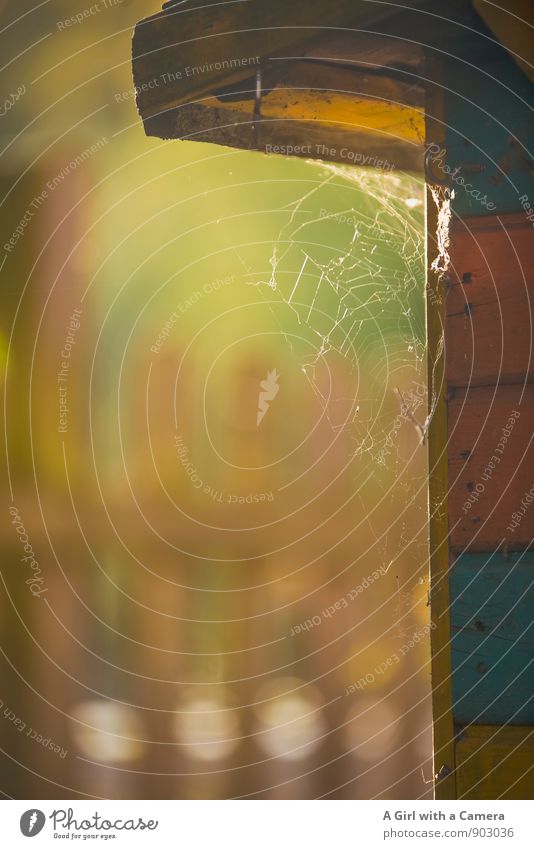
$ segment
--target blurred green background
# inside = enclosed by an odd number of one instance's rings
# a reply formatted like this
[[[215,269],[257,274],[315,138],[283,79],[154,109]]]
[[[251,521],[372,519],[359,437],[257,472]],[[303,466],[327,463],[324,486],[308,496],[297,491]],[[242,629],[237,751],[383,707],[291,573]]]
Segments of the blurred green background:
[[[135,108],[130,68],[132,26],[161,5],[144,1],[94,5],[82,22],[65,27],[65,20],[90,8],[77,2],[0,4],[4,89],[11,105],[1,117],[2,274],[1,347],[5,396],[5,520],[2,524],[2,791],[16,798],[224,798],[238,796],[265,798],[418,798],[429,793],[431,738],[428,636],[426,457],[416,425],[425,419],[423,178],[243,152],[192,142],[165,142],[146,138]],[[24,580],[28,570],[6,508],[19,509],[47,590],[34,598]],[[275,370],[278,391],[261,423],[256,424],[261,384]],[[413,649],[402,650],[418,631],[425,635]],[[8,244],[30,210],[22,235]]]

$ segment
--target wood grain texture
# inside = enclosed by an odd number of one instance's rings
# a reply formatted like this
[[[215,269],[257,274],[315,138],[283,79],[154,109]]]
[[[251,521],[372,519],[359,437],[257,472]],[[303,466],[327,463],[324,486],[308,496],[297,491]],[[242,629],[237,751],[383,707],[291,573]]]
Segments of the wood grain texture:
[[[455,723],[534,725],[534,553],[529,551],[507,557],[500,555],[464,555],[455,562],[450,577],[453,713]]]
[[[367,165],[388,170],[398,169],[415,171],[422,169],[424,122],[422,110],[416,107],[392,103],[386,97],[354,96],[328,89],[328,72],[323,82],[325,90],[310,89],[301,79],[297,88],[285,86],[271,90],[262,101],[261,120],[254,122],[254,101],[222,98],[208,98],[201,104],[190,104],[170,110],[145,122],[146,133],[157,137],[189,139],[227,145],[235,148],[271,152],[343,163],[347,165]],[[382,83],[379,89],[389,88]]]
[[[447,439],[447,417],[445,371],[445,359],[443,347],[444,304],[440,274],[432,268],[432,260],[437,253],[436,234],[438,227],[438,208],[427,185],[426,193],[427,209],[427,258],[426,303],[428,395],[430,420],[428,437],[429,501],[429,550],[431,618],[436,627],[431,631],[431,662],[434,760],[435,794],[437,799],[456,799],[454,726],[452,716],[452,685],[450,644],[448,518],[448,468],[446,447]],[[441,145],[445,128],[442,78],[443,68],[440,59],[430,58],[427,67],[428,76],[436,83],[429,88],[426,115],[426,138]]]
[[[534,795],[534,728],[528,727],[472,726],[462,732],[456,746],[456,765],[458,799],[532,799]]]
[[[534,484],[534,384],[518,385],[496,387],[484,387],[458,391],[448,403],[449,530],[451,548],[458,553],[465,551],[494,551],[504,545],[510,550],[520,550],[532,547],[534,536],[534,505],[530,506],[528,494]]]
[[[255,66],[248,68],[253,76],[224,91],[196,102],[173,105],[153,115],[144,115],[145,129],[148,135],[164,138],[194,139],[243,149],[265,151],[274,146],[289,148],[292,155],[360,165],[368,163],[380,168],[422,170],[424,130],[423,87],[387,75],[314,60],[280,62],[262,70],[261,80],[262,96],[260,109],[257,114],[254,98],[256,87]]]
[[[447,75],[446,110],[448,114],[446,146],[447,154],[446,161],[455,177],[450,179],[450,187],[455,190],[452,205],[454,214],[461,217],[508,214],[521,211],[519,197],[525,194],[532,200],[534,196],[534,171],[532,155],[534,136],[534,91],[531,83],[502,47],[496,46],[482,63],[473,62],[472,49],[467,44],[461,53],[461,61],[448,62]]]
[[[424,52],[422,47],[413,40],[408,40],[409,30],[408,26],[402,26],[400,16],[397,14],[382,24],[377,32],[356,31],[352,29],[345,32],[339,29],[323,32],[319,41],[314,44],[303,52],[304,57],[325,60],[368,73],[374,71],[384,72],[398,71],[401,78],[417,87],[418,77],[424,66]],[[408,69],[412,72],[407,76],[402,74]]]
[[[451,264],[446,300],[446,327],[447,381],[452,386],[473,386],[517,382],[534,378],[533,333],[534,270],[534,241],[532,227],[523,214],[472,218],[456,221],[452,231],[450,248]]]
[[[344,127],[338,125],[316,122],[304,122],[296,120],[265,118],[258,133],[253,130],[252,113],[245,117],[242,112],[223,109],[218,104],[201,106],[196,105],[186,106],[181,109],[179,129],[171,128],[166,120],[150,119],[144,124],[147,135],[162,138],[174,138],[212,143],[245,150],[293,156],[299,158],[320,160],[348,165],[359,165],[382,168],[386,171],[404,170],[409,171],[420,171],[422,163],[422,146],[411,143],[400,141],[389,135],[370,131],[348,124]],[[359,158],[354,161],[349,157],[354,155]]]
[[[135,85],[141,90],[138,99],[139,111],[144,119],[170,106],[187,103],[200,97],[213,94],[222,88],[250,76],[250,68],[234,64],[244,57],[258,57],[262,62],[282,53],[300,55],[317,41],[326,28],[365,25],[369,27],[391,15],[392,10],[386,5],[340,0],[330,4],[320,0],[288,3],[281,0],[250,0],[243,2],[220,3],[203,8],[186,8],[174,7],[138,22],[133,37],[133,72]],[[166,84],[143,89],[145,85],[168,74],[172,75]],[[187,67],[200,67],[205,69],[191,76],[186,73]],[[226,62],[234,62],[233,67],[209,67]],[[413,0],[407,0],[405,6],[415,5]]]

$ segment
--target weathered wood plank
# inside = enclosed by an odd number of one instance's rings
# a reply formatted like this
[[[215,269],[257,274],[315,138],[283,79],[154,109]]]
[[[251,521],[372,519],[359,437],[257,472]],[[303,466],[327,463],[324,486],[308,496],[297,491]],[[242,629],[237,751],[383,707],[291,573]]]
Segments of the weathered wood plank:
[[[508,724],[521,725],[534,724],[534,619],[532,613],[534,606],[534,553],[528,551],[505,558],[502,554],[488,555],[464,555],[456,560],[451,571],[450,582],[453,713],[455,722],[461,724]]]
[[[534,727],[471,726],[461,734],[456,747],[456,766],[458,799],[532,799],[534,795]]]
[[[454,191],[452,206],[454,213],[463,217],[512,213],[520,210],[520,197],[526,194],[532,200],[534,196],[534,171],[532,155],[534,139],[534,94],[532,84],[511,59],[504,49],[496,46],[479,71],[468,47],[463,52],[462,61],[449,61],[447,69],[447,112],[451,119],[447,122],[446,161],[455,177],[450,179],[450,186]]]
[[[326,65],[318,62],[297,62],[284,65],[284,82],[277,86],[275,78],[264,80],[267,91],[261,102],[261,113],[256,114],[254,101],[231,93],[224,96],[205,99],[200,103],[181,106],[144,121],[148,134],[168,138],[185,138],[223,144],[238,148],[321,159],[349,164],[371,165],[386,170],[397,168],[408,170],[422,170],[424,123],[421,90],[389,78]]]
[[[394,71],[403,72],[409,69],[410,73],[401,78],[417,87],[420,75],[424,67],[424,51],[418,44],[406,37],[409,34],[401,29],[398,15],[381,24],[379,32],[373,32],[346,30],[323,31],[319,41],[303,51],[305,57],[325,60],[345,65],[365,72],[376,71],[383,73]]]
[[[496,387],[483,387],[458,391],[448,404],[449,523],[450,545],[455,552],[470,551],[494,551],[505,543],[510,550],[519,550],[532,547],[534,536],[534,499],[530,492],[534,484],[534,384],[518,385]]]
[[[140,114],[144,117],[155,114],[168,107],[186,103],[215,92],[250,75],[248,63],[242,64],[243,59],[256,58],[263,61],[293,48],[299,55],[329,27],[364,24],[368,26],[390,16],[393,11],[387,5],[366,3],[359,0],[338,0],[334,3],[326,3],[322,0],[288,3],[283,0],[272,0],[268,4],[261,0],[219,3],[202,8],[171,7],[138,23],[133,38],[133,80],[139,90],[138,103]],[[415,0],[407,0],[405,6],[416,5]],[[187,68],[199,70],[192,74],[187,72]]]
[[[444,448],[447,442],[447,410],[445,388],[445,359],[442,341],[444,318],[444,305],[440,275],[432,265],[432,260],[437,252],[436,237],[438,226],[438,208],[427,185],[427,255],[428,259],[426,289],[427,356],[429,429],[428,434],[430,597],[432,622],[436,627],[431,630],[431,662],[434,760],[436,780],[435,793],[437,799],[451,799],[456,797],[454,728],[451,707],[452,700],[449,603],[448,498],[448,471],[447,454]],[[427,73],[436,84],[429,88],[426,115],[426,138],[441,144],[445,130],[442,78],[442,62],[436,58],[428,60]]]
[[[424,93],[421,86],[382,74],[316,60],[278,62],[275,66],[262,70],[261,83],[262,97],[259,109],[254,99],[256,89],[255,68],[250,66],[254,76],[212,97],[206,97],[197,102],[168,107],[154,115],[143,115],[147,134],[162,138],[191,139],[221,144],[243,149],[265,151],[274,147],[285,148],[289,154],[354,164],[368,164],[385,169],[422,170],[424,130]]]
[[[534,378],[533,334],[534,266],[534,241],[532,228],[523,214],[470,218],[456,222],[452,232],[449,252],[451,257],[450,282],[446,297],[447,381],[452,386],[472,386],[516,382]]]
[[[266,118],[257,132],[253,131],[252,113],[246,118],[238,111],[222,109],[218,105],[202,106],[192,105],[181,108],[179,131],[174,130],[174,126],[151,119],[144,124],[147,134],[162,138],[176,138],[214,143],[239,149],[252,150],[353,165],[376,167],[389,171],[397,169],[420,172],[422,164],[422,148],[414,143],[399,141],[385,133],[381,134],[349,125],[344,127],[317,122],[304,122],[296,120]]]

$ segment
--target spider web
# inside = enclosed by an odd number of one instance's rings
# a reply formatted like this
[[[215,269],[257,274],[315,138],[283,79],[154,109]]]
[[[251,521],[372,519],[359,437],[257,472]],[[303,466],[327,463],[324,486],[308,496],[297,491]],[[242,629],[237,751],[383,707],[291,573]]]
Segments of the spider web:
[[[252,271],[239,251],[247,283],[255,287],[274,315],[281,334],[308,381],[333,431],[348,430],[353,440],[355,456],[370,455],[382,466],[391,437],[392,419],[396,411],[424,437],[429,422],[424,423],[425,377],[425,357],[423,297],[425,273],[424,256],[424,181],[411,175],[385,173],[375,170],[313,163],[317,178],[313,187],[283,206],[284,219],[270,250],[268,275]],[[354,393],[335,396],[324,389],[324,366],[340,358],[354,380]],[[353,200],[346,208],[347,196]]]

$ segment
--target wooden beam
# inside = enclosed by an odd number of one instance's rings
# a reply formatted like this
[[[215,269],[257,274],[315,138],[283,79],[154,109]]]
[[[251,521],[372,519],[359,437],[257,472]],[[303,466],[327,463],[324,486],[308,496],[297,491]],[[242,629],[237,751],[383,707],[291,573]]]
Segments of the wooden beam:
[[[450,647],[448,513],[447,415],[443,334],[445,308],[441,275],[433,263],[437,254],[438,208],[431,190],[427,185],[426,218],[427,233],[425,262],[427,271],[426,294],[427,358],[428,391],[429,548],[431,619],[434,627],[431,632],[431,660],[435,792],[436,799],[456,799],[454,728],[452,715],[451,658]],[[441,146],[445,130],[441,62],[429,56],[428,75],[436,84],[429,87],[426,114],[426,139]]]
[[[380,32],[355,31],[351,29],[346,31],[338,30],[321,32],[321,39],[303,51],[303,57],[334,61],[365,72],[377,71],[385,73],[410,69],[416,75],[424,67],[424,53],[421,47],[398,30],[399,21],[396,16],[380,25]]]
[[[255,66],[287,51],[296,50],[298,54],[318,40],[327,28],[369,26],[385,19],[393,13],[389,4],[370,4],[356,0],[338,0],[329,4],[322,0],[295,0],[291,3],[281,0],[235,0],[192,9],[171,6],[164,11],[138,22],[133,39],[133,74],[138,93],[138,107],[143,118],[156,114],[167,108],[196,100],[249,77]],[[416,5],[416,0],[407,0],[406,5]]]
[[[387,170],[421,170],[422,164],[424,129],[423,92],[421,88],[393,78],[315,61],[287,62],[277,70],[276,78],[269,74],[263,81],[266,89],[259,111],[244,86],[239,95],[232,91],[218,97],[205,98],[199,103],[182,105],[145,120],[146,133],[159,137],[188,139],[211,142],[239,148],[321,159],[352,165],[370,165]],[[284,82],[277,83],[281,75]]]

